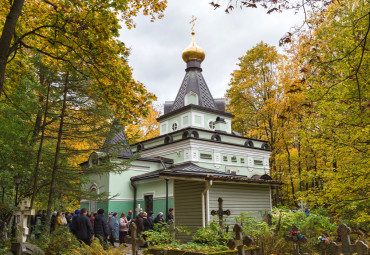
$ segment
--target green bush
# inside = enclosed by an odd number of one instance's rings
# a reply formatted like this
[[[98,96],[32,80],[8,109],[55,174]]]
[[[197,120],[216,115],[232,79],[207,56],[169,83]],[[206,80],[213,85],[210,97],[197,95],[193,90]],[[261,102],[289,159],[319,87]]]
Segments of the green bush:
[[[80,244],[73,234],[68,231],[68,227],[64,226],[61,226],[56,230],[49,234],[44,233],[36,240],[32,242],[44,251],[45,251],[45,255],[54,255],[71,254],[72,251],[80,247]]]
[[[162,224],[155,224],[153,230],[146,231],[141,235],[145,236],[146,241],[150,242],[152,245],[165,244],[176,242],[174,238],[176,233],[190,233],[187,228],[179,226],[177,227],[172,226],[174,225]]]
[[[223,232],[220,226],[216,220],[212,220],[207,226],[203,228],[199,228],[193,236],[192,239],[193,242],[198,243],[212,245],[226,245],[226,242],[232,237],[230,233]]]

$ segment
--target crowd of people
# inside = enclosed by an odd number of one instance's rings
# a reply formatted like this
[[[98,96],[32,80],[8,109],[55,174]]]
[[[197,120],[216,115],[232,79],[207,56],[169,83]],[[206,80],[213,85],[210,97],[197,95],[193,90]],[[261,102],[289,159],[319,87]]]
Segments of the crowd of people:
[[[137,226],[137,234],[139,235],[146,231],[152,230],[155,224],[172,224],[173,220],[173,208],[170,208],[167,214],[166,221],[164,219],[164,214],[160,211],[155,217],[153,211],[148,212],[142,211],[137,214],[136,219],[133,219],[133,215],[131,209],[128,213],[126,218],[126,213],[122,212],[118,219],[118,212],[110,212],[106,220],[104,213],[104,209],[100,209],[96,212],[92,213],[85,208],[80,209],[82,210],[77,209],[74,213],[53,212],[50,219],[50,232],[54,231],[63,225],[67,225],[69,230],[81,241],[90,246],[93,237],[98,238],[104,246],[109,242],[112,246],[115,242],[124,243],[125,236],[130,234],[129,226],[133,221]],[[46,215],[45,211],[38,211],[31,223],[33,226],[33,231],[37,239],[41,234],[46,220]]]

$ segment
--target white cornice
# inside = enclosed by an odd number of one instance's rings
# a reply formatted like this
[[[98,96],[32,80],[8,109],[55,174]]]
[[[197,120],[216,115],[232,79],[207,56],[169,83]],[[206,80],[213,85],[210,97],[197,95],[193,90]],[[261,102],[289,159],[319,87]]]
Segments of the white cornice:
[[[242,147],[237,145],[232,145],[220,143],[215,143],[210,141],[206,141],[193,139],[188,139],[173,144],[169,144],[165,146],[152,148],[152,149],[148,148],[148,149],[142,152],[142,156],[147,157],[162,156],[184,150],[185,149],[194,149],[210,151],[211,150],[216,153],[223,153],[232,154],[238,156],[245,156],[260,157],[264,158],[265,157],[270,157],[271,151],[254,150],[253,148]]]

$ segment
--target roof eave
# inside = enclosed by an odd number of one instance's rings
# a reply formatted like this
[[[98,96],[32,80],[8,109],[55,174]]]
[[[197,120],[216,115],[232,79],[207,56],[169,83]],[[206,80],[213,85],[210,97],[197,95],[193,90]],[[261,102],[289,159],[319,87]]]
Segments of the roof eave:
[[[191,109],[204,111],[214,113],[227,117],[234,118],[234,115],[230,113],[202,106],[191,104],[186,106],[185,106],[176,110],[168,112],[168,113],[163,115],[158,118],[157,119],[158,122],[166,118],[177,114],[182,112],[183,111]]]

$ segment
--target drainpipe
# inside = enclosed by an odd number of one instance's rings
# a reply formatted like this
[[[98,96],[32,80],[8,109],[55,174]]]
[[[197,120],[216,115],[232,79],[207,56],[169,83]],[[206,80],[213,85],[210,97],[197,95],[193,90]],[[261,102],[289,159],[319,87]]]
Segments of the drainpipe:
[[[169,210],[168,205],[168,185],[169,179],[167,178],[165,179],[166,183],[166,210],[165,215],[166,223],[168,219],[167,220],[168,208]],[[160,161],[162,165],[164,170],[168,169],[167,168],[165,164],[161,158]]]
[[[135,184],[134,185],[134,181],[131,181],[131,186],[133,187],[134,193],[133,208],[133,213],[132,218],[135,219],[136,217],[136,210],[135,212],[136,207],[137,193],[137,188]]]
[[[168,219],[167,220],[168,211],[169,207],[168,209],[168,185],[169,179],[167,178],[165,179],[166,183],[166,215],[165,213],[166,217],[166,223]]]
[[[205,186],[205,188],[203,192],[202,193],[202,225],[204,228],[208,220],[208,215],[209,211],[208,204],[208,192],[213,183],[211,179],[210,181],[206,181]]]

